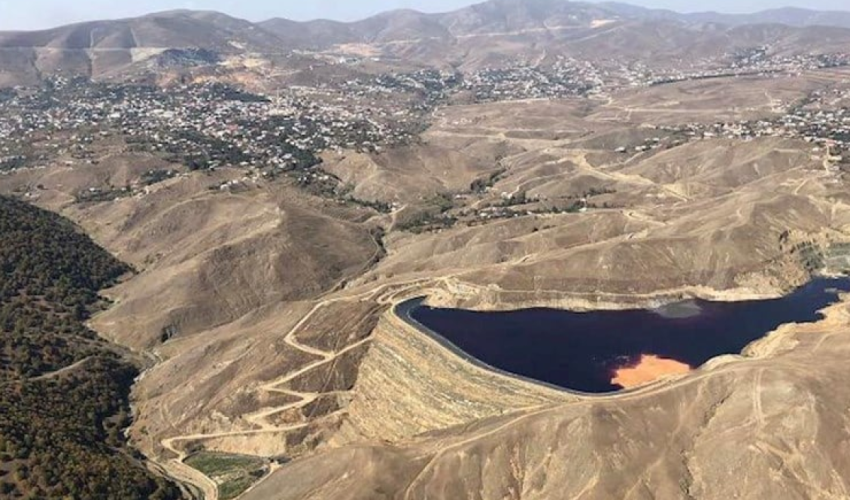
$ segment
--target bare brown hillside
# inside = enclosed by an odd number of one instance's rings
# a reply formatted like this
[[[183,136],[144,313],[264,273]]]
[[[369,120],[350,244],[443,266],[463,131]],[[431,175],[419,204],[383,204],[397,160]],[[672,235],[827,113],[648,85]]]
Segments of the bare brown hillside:
[[[838,304],[821,324],[785,327],[741,356],[731,356],[629,394],[591,399],[548,389],[477,368],[400,322],[391,309],[403,299],[427,294],[431,303],[489,310],[547,306],[583,309],[642,307],[692,297],[733,300],[773,297],[799,285],[824,268],[823,254],[850,241],[850,198],[847,194],[847,162],[801,134],[766,132],[795,121],[797,111],[829,105],[812,92],[846,92],[847,70],[829,69],[632,87],[603,96],[436,106],[423,133],[407,144],[368,150],[328,149],[312,178],[337,179],[348,198],[309,184],[303,171],[277,177],[256,175],[234,164],[199,172],[112,144],[92,160],[16,169],[0,175],[0,190],[66,215],[112,253],[135,267],[137,273],[106,293],[115,303],[90,323],[100,334],[146,355],[152,367],[136,382],[132,441],[169,473],[215,499],[228,478],[191,466],[199,457],[250,457],[263,463],[262,479],[244,499],[328,498],[735,498],[844,498],[848,484],[846,399],[841,388],[849,327],[846,304]],[[143,184],[146,171],[177,169],[159,182]]]
[[[823,498],[842,498],[847,495],[846,400],[833,383],[844,376],[848,318],[845,304],[831,310],[829,319],[818,325],[785,329],[773,340],[774,348],[786,352],[748,359],[732,359],[675,382],[632,395],[519,408],[513,413],[410,440],[399,446],[352,445],[320,454],[283,469],[245,496],[249,499],[322,498],[500,498],[523,499],[575,498],[765,498],[810,499],[815,491]]]
[[[690,15],[632,7],[614,3],[601,4],[558,0],[492,0],[450,12],[431,14],[401,9],[350,23],[322,20],[299,22],[278,18],[256,23],[214,12],[185,10],[163,12],[127,19],[94,21],[30,32],[0,32],[0,86],[33,85],[45,77],[80,76],[109,81],[150,81],[164,84],[187,79],[215,78],[262,88],[280,87],[330,73],[343,76],[370,75],[380,69],[407,70],[428,67],[469,71],[522,64],[549,65],[565,57],[599,62],[614,71],[622,64],[640,63],[670,69],[686,61],[703,63],[757,47],[770,47],[770,55],[787,56],[841,52],[850,38],[848,15],[800,10],[770,11],[747,17],[714,14]],[[338,60],[354,57],[353,64]]]

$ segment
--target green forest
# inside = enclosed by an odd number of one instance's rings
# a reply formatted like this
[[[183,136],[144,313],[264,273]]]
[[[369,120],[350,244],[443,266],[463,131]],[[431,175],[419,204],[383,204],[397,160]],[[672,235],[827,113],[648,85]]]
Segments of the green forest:
[[[56,215],[11,198],[0,196],[0,375],[0,498],[54,499],[146,499],[161,500],[181,498],[179,488],[148,471],[124,437],[123,430],[130,422],[129,391],[138,370],[120,350],[101,339],[83,323],[106,302],[97,293],[133,270],[96,245],[72,223]]]

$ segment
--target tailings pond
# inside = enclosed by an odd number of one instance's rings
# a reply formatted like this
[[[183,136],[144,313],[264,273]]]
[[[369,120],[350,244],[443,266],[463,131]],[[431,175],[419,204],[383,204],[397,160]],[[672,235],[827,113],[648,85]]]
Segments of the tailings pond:
[[[425,333],[431,335],[469,360],[500,371],[563,388],[588,393],[606,393],[618,391],[629,385],[621,380],[630,378],[621,371],[639,371],[642,364],[650,371],[681,367],[685,370],[698,367],[715,357],[725,354],[740,354],[746,346],[784,324],[815,322],[822,318],[818,311],[839,300],[838,293],[850,291],[850,278],[823,279],[815,280],[785,297],[773,300],[738,302],[689,301],[654,310],[577,312],[549,309],[531,309],[507,312],[480,312],[422,306],[423,297],[398,305],[397,314]]]

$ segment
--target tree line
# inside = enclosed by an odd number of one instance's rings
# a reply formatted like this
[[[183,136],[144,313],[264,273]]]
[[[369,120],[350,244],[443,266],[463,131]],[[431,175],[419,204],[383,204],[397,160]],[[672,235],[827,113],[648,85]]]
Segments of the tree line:
[[[0,369],[0,498],[55,499],[138,499],[168,500],[181,498],[178,487],[148,471],[122,432],[130,422],[129,392],[138,370],[119,349],[100,338],[83,323],[106,303],[97,293],[133,270],[96,245],[70,221],[12,198],[0,196]]]

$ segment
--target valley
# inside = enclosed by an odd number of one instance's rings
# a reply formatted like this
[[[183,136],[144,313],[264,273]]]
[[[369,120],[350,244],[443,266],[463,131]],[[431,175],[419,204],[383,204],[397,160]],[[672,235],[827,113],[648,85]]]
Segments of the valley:
[[[356,23],[271,21],[256,24],[211,12],[176,11],[123,20],[86,23],[40,32],[0,33],[0,192],[20,205],[62,216],[133,273],[86,284],[102,305],[84,325],[141,369],[129,394],[107,410],[124,411],[124,437],[96,449],[106,455],[127,449],[152,477],[136,494],[215,500],[498,498],[525,500],[557,498],[845,498],[850,487],[847,374],[850,322],[845,274],[850,270],[850,33],[841,16],[802,16],[777,24],[735,16],[713,18],[557,0],[495,0],[443,15],[396,11]],[[50,384],[88,372],[91,352],[59,349],[49,364],[11,381],[16,385]],[[411,300],[424,297],[427,308],[404,312]],[[0,374],[10,362],[11,347],[0,351]],[[449,341],[423,333],[423,324]]]

